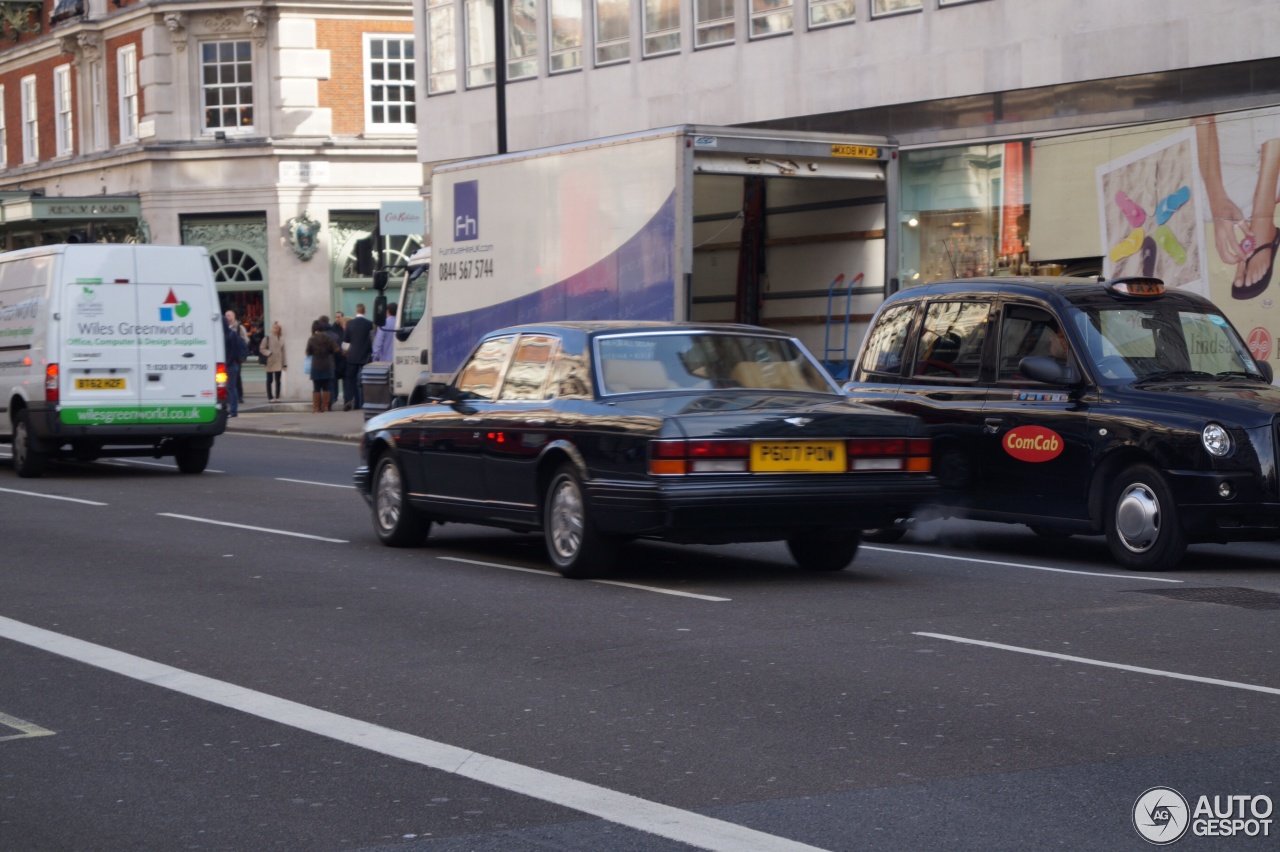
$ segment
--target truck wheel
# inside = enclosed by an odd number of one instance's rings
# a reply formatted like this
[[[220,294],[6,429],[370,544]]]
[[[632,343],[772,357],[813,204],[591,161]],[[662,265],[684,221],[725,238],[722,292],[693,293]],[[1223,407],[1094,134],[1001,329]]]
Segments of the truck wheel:
[[[557,571],[567,578],[580,579],[588,577],[613,561],[618,544],[616,540],[600,532],[588,517],[583,488],[575,468],[566,464],[556,471],[548,488],[544,505],[544,534],[549,557]]]
[[[860,544],[862,536],[861,531],[829,528],[825,529],[803,531],[787,539],[787,547],[798,566],[803,569],[814,571],[841,571],[853,561]]]
[[[374,469],[372,484],[372,514],[375,531],[383,545],[395,547],[412,547],[421,545],[429,534],[431,521],[410,503],[398,464],[389,452],[380,456]]]
[[[178,469],[185,474],[201,474],[207,466],[211,450],[210,446],[194,446],[186,441],[178,444],[175,451],[175,459]]]
[[[47,461],[47,455],[33,446],[34,440],[31,434],[28,414],[25,409],[19,409],[14,416],[12,442],[12,459],[14,470],[20,478],[38,478],[44,473]]]
[[[1172,494],[1161,474],[1149,464],[1136,464],[1125,470],[1113,483],[1107,503],[1105,522],[1106,539],[1114,559],[1127,569],[1141,571],[1158,571],[1174,569],[1185,553],[1186,541]]]

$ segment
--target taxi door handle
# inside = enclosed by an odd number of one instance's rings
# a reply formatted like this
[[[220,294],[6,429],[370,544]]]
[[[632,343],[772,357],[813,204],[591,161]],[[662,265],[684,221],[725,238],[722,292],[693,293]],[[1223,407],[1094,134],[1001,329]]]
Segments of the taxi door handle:
[[[988,434],[996,434],[999,430],[1003,422],[1003,418],[997,417],[990,417],[985,419],[984,424],[984,431]]]

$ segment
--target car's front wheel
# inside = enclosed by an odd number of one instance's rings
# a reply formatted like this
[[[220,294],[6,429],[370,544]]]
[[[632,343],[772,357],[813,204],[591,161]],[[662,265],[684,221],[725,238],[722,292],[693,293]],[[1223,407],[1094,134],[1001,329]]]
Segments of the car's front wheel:
[[[29,423],[29,414],[23,409],[16,412],[14,418],[12,440],[12,459],[14,470],[20,478],[38,478],[46,471],[47,455],[35,447]]]
[[[1126,469],[1112,484],[1107,505],[1105,523],[1106,538],[1113,557],[1126,569],[1142,571],[1172,570],[1184,556],[1187,545],[1171,490],[1160,473],[1149,464],[1137,464]]]
[[[794,560],[801,569],[816,571],[841,571],[853,561],[862,539],[862,532],[855,530],[835,529],[804,530],[787,539],[787,546]]]
[[[383,544],[394,547],[411,547],[421,545],[429,533],[431,520],[410,504],[401,471],[394,457],[388,452],[379,457],[374,468],[372,483],[372,514],[375,531]]]
[[[544,534],[549,557],[557,571],[567,578],[580,579],[588,577],[610,564],[616,554],[618,542],[598,530],[588,515],[582,483],[574,467],[566,464],[556,471],[548,487],[544,504]]]

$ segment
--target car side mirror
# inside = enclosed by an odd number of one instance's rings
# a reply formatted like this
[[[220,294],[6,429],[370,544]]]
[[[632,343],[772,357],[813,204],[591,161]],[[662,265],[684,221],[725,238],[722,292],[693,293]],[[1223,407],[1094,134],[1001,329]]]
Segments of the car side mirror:
[[[1268,383],[1273,383],[1274,377],[1274,371],[1272,366],[1268,361],[1262,360],[1256,362],[1257,365],[1260,371]]]
[[[1076,384],[1079,380],[1076,369],[1071,365],[1063,365],[1051,357],[1043,356],[1028,356],[1019,361],[1018,371],[1028,378],[1042,383],[1067,386]]]
[[[387,300],[384,294],[379,289],[379,293],[374,299],[374,323],[376,328],[381,329],[384,325],[386,321],[387,311]]]

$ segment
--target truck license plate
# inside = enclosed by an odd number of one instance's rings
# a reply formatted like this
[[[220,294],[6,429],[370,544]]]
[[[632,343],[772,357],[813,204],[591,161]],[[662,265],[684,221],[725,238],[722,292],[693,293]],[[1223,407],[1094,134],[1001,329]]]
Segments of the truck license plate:
[[[847,468],[844,443],[837,441],[818,442],[753,442],[751,450],[751,471],[756,472],[844,472]]]
[[[76,378],[75,383],[76,390],[122,390],[126,389],[126,380],[122,377],[117,378]]]
[[[835,157],[849,158],[878,159],[880,154],[878,147],[872,146],[851,145],[843,144],[833,144],[831,147],[831,155]]]

